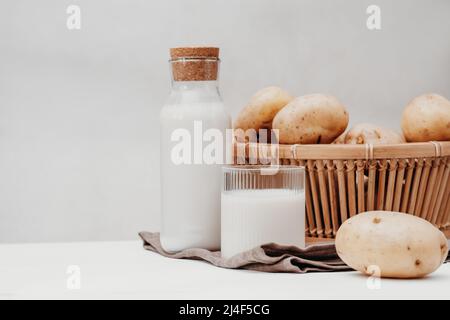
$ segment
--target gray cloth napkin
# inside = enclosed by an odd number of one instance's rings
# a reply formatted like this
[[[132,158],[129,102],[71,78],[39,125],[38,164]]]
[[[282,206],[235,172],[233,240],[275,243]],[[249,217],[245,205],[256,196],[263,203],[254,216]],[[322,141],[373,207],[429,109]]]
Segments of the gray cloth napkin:
[[[139,234],[143,241],[145,249],[159,254],[168,258],[198,260],[204,261],[218,267],[233,269],[242,269],[265,272],[307,273],[312,272],[325,272],[352,271],[338,256],[334,244],[316,244],[308,246],[305,250],[292,246],[282,246],[275,244],[269,244],[258,247],[229,259],[222,258],[220,252],[213,252],[203,249],[194,248],[175,253],[167,253],[161,246],[159,233],[141,232]],[[450,254],[447,258],[446,263],[450,262]]]
[[[267,244],[228,259],[222,258],[220,252],[213,252],[203,249],[194,248],[185,250],[177,253],[167,253],[161,246],[159,233],[141,232],[140,236],[144,242],[144,249],[155,252],[163,256],[176,259],[181,259],[202,260],[218,267],[233,269],[242,269],[265,272],[307,273],[310,272],[326,272],[351,271],[352,269],[345,265],[338,257],[334,244],[319,244],[310,246],[305,249],[301,249],[293,246],[282,246],[275,244]]]

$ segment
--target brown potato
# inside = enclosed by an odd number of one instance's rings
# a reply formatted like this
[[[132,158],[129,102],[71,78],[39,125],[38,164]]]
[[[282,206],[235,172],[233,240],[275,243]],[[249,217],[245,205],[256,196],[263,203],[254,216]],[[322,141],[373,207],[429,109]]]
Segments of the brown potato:
[[[448,141],[450,140],[450,101],[440,95],[434,94],[427,94],[417,97],[408,104],[403,113],[402,122],[402,127],[405,137],[408,142]]]
[[[370,276],[374,271],[377,276],[392,278],[421,278],[437,270],[444,262],[448,253],[448,244],[445,235],[433,225],[425,220],[415,216],[396,212],[382,211],[373,211],[359,214],[344,222],[337,234],[335,243],[338,255],[345,263],[354,269]]]
[[[266,129],[271,129],[272,125],[272,121],[276,114],[294,98],[285,91],[279,87],[271,86],[263,89],[257,92],[250,100],[248,104],[239,114],[234,124],[234,128],[246,130],[251,129],[257,130],[265,128]]]
[[[336,144],[399,144],[406,142],[402,135],[393,130],[377,126],[373,124],[367,123],[362,123],[353,127],[346,133],[337,138],[333,143]]]
[[[345,107],[333,96],[321,94],[311,94],[294,99],[275,116],[273,123],[273,128],[279,130],[279,141],[283,144],[326,144],[332,142],[347,129],[349,120],[349,116]]]

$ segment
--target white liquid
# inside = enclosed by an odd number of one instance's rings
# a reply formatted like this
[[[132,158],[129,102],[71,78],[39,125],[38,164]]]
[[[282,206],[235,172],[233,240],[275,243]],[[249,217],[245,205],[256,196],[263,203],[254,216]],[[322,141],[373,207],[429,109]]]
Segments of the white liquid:
[[[202,121],[203,131],[212,128],[222,130],[225,139],[225,130],[231,127],[231,121],[225,112],[224,106],[211,89],[199,88],[198,89],[172,93],[172,103],[165,106],[162,111],[160,119],[161,127],[161,165],[162,219],[161,242],[164,249],[170,252],[174,252],[189,248],[203,248],[211,250],[220,250],[220,205],[221,183],[221,165],[193,164],[174,165],[171,156],[172,148],[180,142],[171,142],[171,136],[174,130],[182,128],[190,132],[192,139],[192,163],[194,163],[194,121]],[[209,144],[205,142],[203,146]]]
[[[263,190],[241,190],[226,192],[222,193],[222,242],[221,249],[223,257],[229,258],[235,255],[252,249],[261,245],[273,242],[282,245],[294,245],[300,247],[305,247],[305,198],[304,193],[295,192],[290,190],[276,189],[265,189]]]

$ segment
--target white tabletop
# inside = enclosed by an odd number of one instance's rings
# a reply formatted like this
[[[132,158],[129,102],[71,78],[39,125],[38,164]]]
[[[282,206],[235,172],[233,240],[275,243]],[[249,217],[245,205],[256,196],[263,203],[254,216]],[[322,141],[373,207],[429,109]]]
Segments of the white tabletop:
[[[430,277],[420,280],[392,280],[382,279],[380,283],[373,281],[355,272],[341,273],[291,274],[273,274],[236,270],[228,270],[217,268],[202,262],[181,260],[171,260],[143,250],[140,242],[102,242],[94,243],[0,245],[0,299],[31,299],[35,298],[52,299],[220,299],[262,299],[365,298],[375,299],[396,298],[450,298],[450,264],[445,265]]]

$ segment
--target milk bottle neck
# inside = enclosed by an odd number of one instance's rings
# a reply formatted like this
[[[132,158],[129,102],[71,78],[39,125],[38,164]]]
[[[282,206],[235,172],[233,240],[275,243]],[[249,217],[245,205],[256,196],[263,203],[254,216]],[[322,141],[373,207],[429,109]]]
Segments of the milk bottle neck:
[[[172,90],[175,91],[219,91],[219,84],[217,80],[213,81],[172,81]]]
[[[172,90],[169,99],[169,103],[174,104],[186,104],[209,103],[214,103],[223,102],[219,90],[218,81],[172,81]]]

